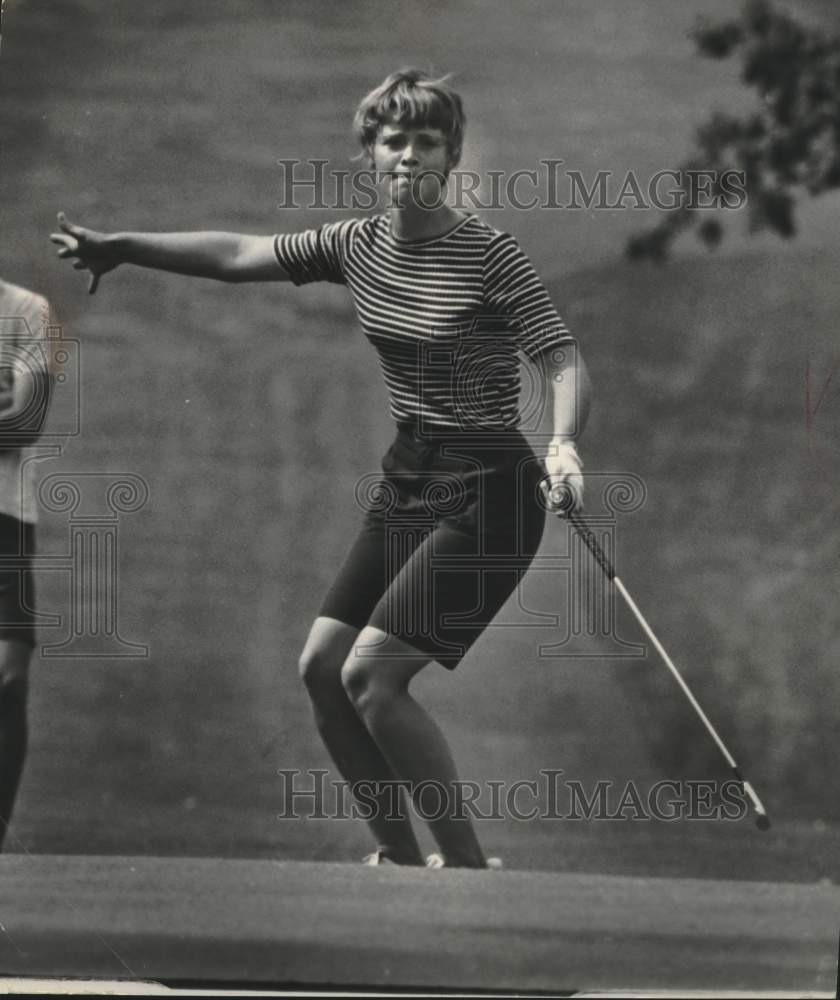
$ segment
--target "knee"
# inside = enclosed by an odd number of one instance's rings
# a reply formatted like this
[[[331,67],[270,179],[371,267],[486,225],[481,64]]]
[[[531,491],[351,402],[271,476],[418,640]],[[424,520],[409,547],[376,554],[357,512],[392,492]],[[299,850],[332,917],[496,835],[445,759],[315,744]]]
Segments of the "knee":
[[[350,655],[341,668],[341,682],[348,697],[360,715],[368,717],[391,702],[397,693],[397,687],[387,680],[387,670],[383,669],[384,663],[374,662],[363,657]]]
[[[338,685],[341,666],[341,661],[324,649],[316,647],[306,647],[300,656],[298,663],[299,675],[309,694],[316,694],[326,689]]]
[[[375,686],[373,671],[368,661],[351,655],[344,663],[341,669],[341,682],[348,697],[355,707],[360,710],[368,704],[371,699]]]

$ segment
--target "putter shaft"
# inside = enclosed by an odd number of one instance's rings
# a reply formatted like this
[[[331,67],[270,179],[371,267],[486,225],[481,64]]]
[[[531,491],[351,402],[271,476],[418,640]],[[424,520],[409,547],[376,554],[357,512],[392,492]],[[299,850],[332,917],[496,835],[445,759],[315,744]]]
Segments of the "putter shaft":
[[[568,518],[607,577],[615,586],[650,641],[675,679],[698,716],[717,745],[727,763],[749,798],[757,814],[761,817],[767,818],[766,810],[750,782],[744,778],[735,760],[662,645],[648,624],[645,618],[618,576],[599,543],[594,533],[579,514],[571,513]]]

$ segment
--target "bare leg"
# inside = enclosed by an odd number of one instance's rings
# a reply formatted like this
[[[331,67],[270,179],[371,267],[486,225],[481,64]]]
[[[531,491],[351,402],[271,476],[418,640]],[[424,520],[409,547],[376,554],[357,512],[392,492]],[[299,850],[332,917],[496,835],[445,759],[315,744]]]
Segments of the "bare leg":
[[[358,713],[395,774],[415,788],[423,782],[434,783],[426,795],[414,800],[422,815],[429,816],[429,826],[440,848],[447,866],[484,868],[487,864],[468,814],[456,809],[458,777],[453,757],[443,734],[435,722],[408,692],[408,683],[430,660],[400,640],[369,626],[360,633],[358,643],[342,667],[342,681]]]
[[[368,824],[384,854],[396,863],[422,865],[424,860],[412,828],[404,792],[398,790],[394,773],[366,727],[356,712],[341,683],[341,668],[358,634],[358,630],[334,619],[319,617],[314,622],[300,659],[300,672],[312,702],[316,724],[326,747],[342,776],[352,785],[358,782],[387,783],[379,794],[374,795],[375,811]]]
[[[29,645],[16,641],[0,640],[0,848],[10,823],[25,758],[27,745],[27,710],[28,664],[31,652]]]

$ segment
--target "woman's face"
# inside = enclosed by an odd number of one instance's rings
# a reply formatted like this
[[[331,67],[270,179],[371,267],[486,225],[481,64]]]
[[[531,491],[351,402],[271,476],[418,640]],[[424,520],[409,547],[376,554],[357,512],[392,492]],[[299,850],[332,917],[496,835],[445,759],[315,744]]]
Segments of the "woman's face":
[[[449,172],[450,162],[447,139],[444,133],[436,128],[423,127],[415,128],[398,124],[385,124],[380,127],[372,152],[375,168],[380,178],[385,180],[393,203],[400,206],[406,205],[409,199],[417,206],[427,209],[437,207],[443,202],[445,191],[445,179]]]

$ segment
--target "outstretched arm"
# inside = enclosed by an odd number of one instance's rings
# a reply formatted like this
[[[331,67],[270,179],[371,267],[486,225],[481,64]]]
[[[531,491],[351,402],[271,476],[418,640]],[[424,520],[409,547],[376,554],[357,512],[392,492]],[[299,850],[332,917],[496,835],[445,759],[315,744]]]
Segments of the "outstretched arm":
[[[229,282],[272,281],[288,281],[289,276],[279,263],[274,251],[273,237],[245,235],[225,232],[145,233],[103,233],[72,224],[59,212],[58,219],[60,230],[49,237],[59,248],[58,257],[74,260],[73,267],[78,270],[88,270],[91,275],[88,293],[95,294],[102,275],[122,264],[129,264],[187,275]]]

